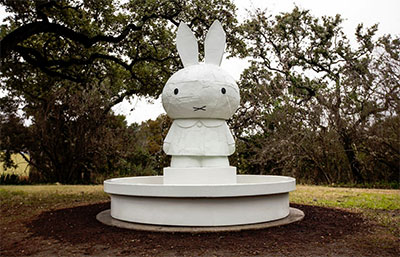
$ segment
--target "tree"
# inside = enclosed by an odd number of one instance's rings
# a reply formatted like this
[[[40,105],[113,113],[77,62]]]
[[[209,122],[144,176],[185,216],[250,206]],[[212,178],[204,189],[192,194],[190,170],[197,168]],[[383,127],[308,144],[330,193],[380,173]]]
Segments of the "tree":
[[[131,130],[127,127],[124,116],[116,116],[110,113],[105,116],[101,107],[102,103],[99,99],[99,95],[93,92],[80,92],[73,95],[65,95],[61,93],[56,99],[48,99],[47,106],[40,106],[32,115],[35,122],[29,126],[25,126],[23,119],[12,112],[5,112],[5,115],[1,115],[0,125],[1,143],[2,149],[6,149],[5,154],[18,153],[31,165],[30,179],[34,182],[89,183],[96,181],[95,174],[111,175],[116,170],[124,168],[121,158],[131,149],[127,142],[131,142]],[[11,156],[4,156],[6,161]],[[13,106],[15,112],[18,106]]]
[[[135,175],[161,175],[163,171],[163,168],[169,166],[170,162],[170,157],[165,154],[162,149],[163,141],[172,122],[166,115],[161,115],[155,120],[149,120],[141,124],[135,128],[135,132],[133,136],[131,145],[132,149],[129,155],[124,159],[130,164],[129,168],[124,175],[127,174],[132,174],[133,171]]]
[[[195,32],[204,37],[203,26],[207,26],[215,19],[220,19],[225,25],[228,35],[228,48],[237,50],[241,42],[237,40],[235,29],[234,5],[228,1],[221,0],[209,1],[137,1],[133,0],[121,5],[116,1],[109,0],[76,2],[43,0],[29,1],[6,1],[1,1],[13,15],[5,19],[10,24],[2,26],[1,54],[4,76],[9,80],[11,76],[20,74],[22,69],[32,68],[52,78],[74,82],[80,85],[93,84],[93,79],[98,83],[107,80],[113,84],[114,91],[111,106],[121,101],[125,97],[134,94],[157,96],[171,73],[181,66],[173,43],[175,27],[181,21],[188,22]],[[9,84],[9,89],[24,89],[14,84]],[[17,81],[28,83],[18,76]]]
[[[163,86],[172,73],[182,66],[175,49],[174,41],[176,26],[181,21],[187,22],[199,36],[217,18],[223,23],[228,34],[228,47],[234,55],[243,45],[237,36],[234,4],[226,0],[200,1],[152,1],[132,0],[124,4],[111,0],[72,1],[36,0],[26,1],[2,0],[1,2],[11,14],[1,28],[1,64],[2,78],[1,87],[8,95],[2,99],[1,130],[5,131],[15,123],[10,112],[3,107],[13,103],[23,111],[23,117],[18,121],[24,137],[29,136],[29,140],[20,141],[21,136],[8,129],[8,139],[0,141],[1,149],[7,152],[28,152],[31,157],[30,163],[51,180],[66,183],[88,183],[93,173],[103,169],[100,164],[91,166],[94,158],[101,158],[104,137],[108,134],[116,117],[111,112],[111,107],[132,95],[138,95],[155,97],[159,95]],[[33,123],[29,128],[20,126],[23,119],[30,119]],[[112,154],[103,155],[105,164]],[[117,156],[124,156],[123,152],[113,152]]]
[[[259,135],[257,154],[254,161],[265,165],[269,162],[273,163],[273,169],[295,173],[304,178],[314,177],[317,182],[349,181],[362,182],[368,181],[372,176],[376,179],[398,179],[395,170],[399,170],[399,163],[392,162],[394,155],[397,161],[400,157],[398,145],[395,140],[400,132],[391,131],[393,138],[388,141],[385,134],[374,134],[374,128],[398,120],[399,111],[400,79],[400,40],[389,35],[375,39],[376,25],[366,29],[360,24],[355,32],[357,43],[353,46],[341,30],[341,16],[316,18],[306,10],[301,10],[296,7],[292,12],[279,14],[274,18],[267,15],[265,11],[256,11],[243,25],[242,30],[249,46],[248,50],[253,60],[250,67],[242,74],[240,85],[242,91],[243,103],[234,123],[238,137],[244,144],[250,135]],[[376,171],[374,151],[370,146],[371,136],[378,137],[381,142],[379,153],[385,155],[379,157],[387,175],[379,178],[373,175]],[[317,173],[313,177],[310,173]]]

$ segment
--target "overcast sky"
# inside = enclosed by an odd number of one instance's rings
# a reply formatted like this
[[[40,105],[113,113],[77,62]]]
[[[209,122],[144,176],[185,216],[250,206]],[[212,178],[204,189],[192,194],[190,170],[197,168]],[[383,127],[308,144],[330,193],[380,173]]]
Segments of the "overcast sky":
[[[356,26],[360,23],[370,26],[376,23],[380,24],[379,25],[378,35],[389,34],[393,34],[400,35],[400,17],[399,13],[400,7],[400,0],[302,0],[234,0],[238,8],[238,18],[241,22],[246,16],[247,10],[253,10],[257,8],[266,9],[271,15],[275,15],[279,13],[291,11],[295,5],[301,8],[311,10],[311,14],[315,16],[321,16],[325,15],[332,16],[339,14],[344,18],[343,29],[347,36],[354,41],[354,34]],[[123,114],[127,117],[128,123],[139,122],[149,119],[154,119],[160,114],[164,112],[160,100],[155,100],[153,104],[148,104],[146,100],[134,98],[131,105],[127,100],[113,108],[116,113]],[[229,60],[224,59],[221,66],[227,71],[238,81],[241,71],[248,65],[246,61],[233,58]],[[1,5],[0,12],[0,16],[4,18],[4,9]]]

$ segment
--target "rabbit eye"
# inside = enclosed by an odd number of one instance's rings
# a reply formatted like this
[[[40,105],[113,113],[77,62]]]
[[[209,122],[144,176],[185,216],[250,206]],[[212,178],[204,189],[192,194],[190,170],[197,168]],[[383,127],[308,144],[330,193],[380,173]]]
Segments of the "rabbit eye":
[[[179,92],[178,88],[175,88],[174,90],[174,94],[177,95]]]
[[[222,94],[225,94],[226,93],[226,89],[224,88],[221,89]]]

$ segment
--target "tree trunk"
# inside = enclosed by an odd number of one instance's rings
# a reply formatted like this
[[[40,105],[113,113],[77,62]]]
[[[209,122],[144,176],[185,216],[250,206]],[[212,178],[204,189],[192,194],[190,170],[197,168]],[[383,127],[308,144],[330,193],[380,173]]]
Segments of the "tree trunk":
[[[350,135],[349,136],[347,132],[344,132],[340,133],[340,138],[342,142],[343,147],[350,166],[350,168],[353,178],[357,184],[363,182],[363,177],[361,173],[361,165],[357,159],[356,156],[355,152],[352,145],[353,141]]]

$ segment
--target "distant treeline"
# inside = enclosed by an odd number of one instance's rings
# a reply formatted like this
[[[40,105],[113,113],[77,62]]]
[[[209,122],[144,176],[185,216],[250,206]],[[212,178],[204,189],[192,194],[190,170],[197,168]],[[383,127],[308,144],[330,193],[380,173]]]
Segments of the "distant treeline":
[[[229,55],[249,59],[250,63],[238,82],[241,92],[241,105],[229,124],[236,138],[236,153],[230,157],[231,164],[237,166],[239,173],[291,175],[301,182],[313,184],[336,184],[399,187],[400,175],[400,39],[394,35],[376,36],[377,25],[365,28],[360,24],[355,31],[356,43],[351,44],[342,29],[342,18],[338,15],[334,17],[313,17],[308,10],[295,9],[272,17],[260,10],[253,11],[242,24],[237,21],[233,2],[224,0],[202,1],[145,1],[139,5],[133,2],[120,6],[117,1],[96,2],[56,1],[6,1],[4,4],[11,15],[0,31],[1,45],[1,89],[8,94],[0,98],[0,137],[1,161],[7,167],[13,167],[12,154],[27,153],[29,157],[29,183],[99,184],[106,178],[120,176],[155,175],[162,173],[162,168],[169,165],[169,157],[162,152],[162,142],[172,121],[161,115],[157,120],[128,126],[123,116],[114,115],[111,108],[131,96],[158,97],[168,78],[182,66],[176,50],[175,35],[179,21],[187,22],[198,38],[202,38],[214,20],[220,20],[227,34],[227,51]],[[15,181],[15,177],[8,177],[6,181]],[[25,125],[27,118],[32,122],[29,126]],[[200,56],[205,50],[200,46]]]

